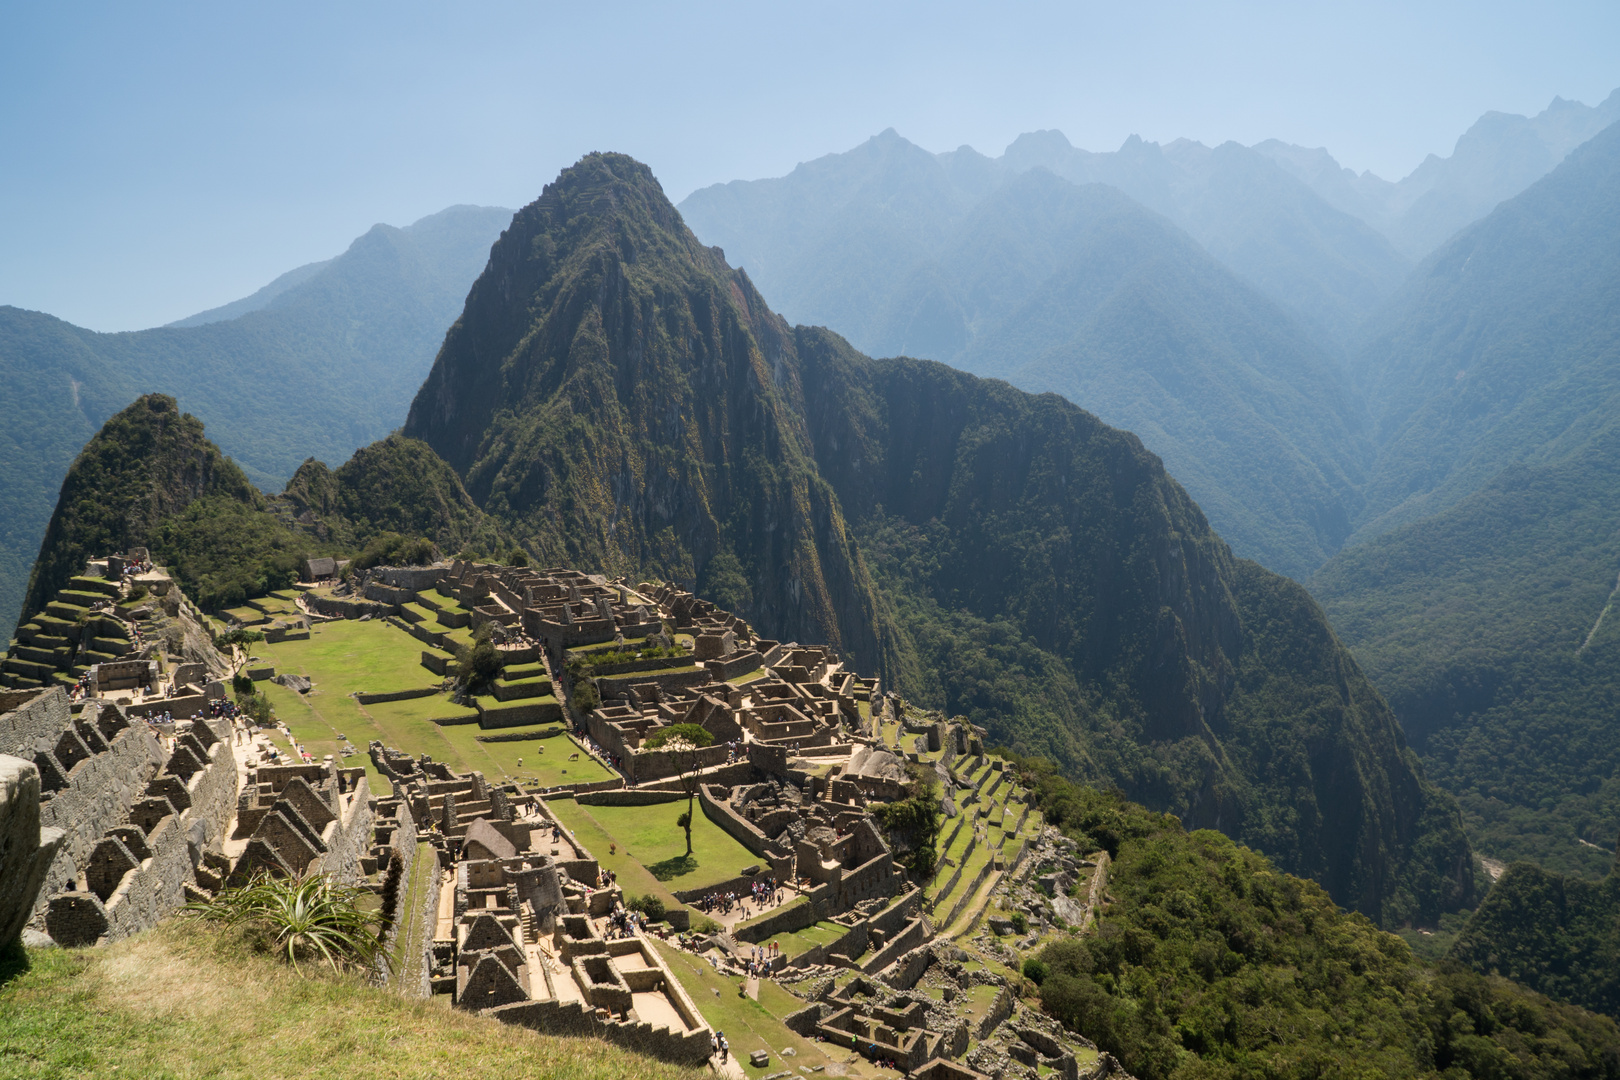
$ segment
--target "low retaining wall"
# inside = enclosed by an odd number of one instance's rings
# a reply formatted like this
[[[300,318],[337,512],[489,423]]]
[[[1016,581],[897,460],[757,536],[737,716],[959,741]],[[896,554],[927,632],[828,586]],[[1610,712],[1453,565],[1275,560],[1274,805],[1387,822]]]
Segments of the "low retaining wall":
[[[581,805],[633,806],[663,804],[682,801],[687,797],[682,793],[665,791],[648,791],[624,788],[578,793],[575,800]]]
[[[386,693],[355,693],[355,699],[362,705],[366,705],[416,699],[434,696],[440,692],[439,688],[429,687]]]
[[[563,734],[565,729],[560,726],[538,731],[531,731],[511,732],[475,736],[475,741],[483,743],[500,743],[543,740],[553,738]]]

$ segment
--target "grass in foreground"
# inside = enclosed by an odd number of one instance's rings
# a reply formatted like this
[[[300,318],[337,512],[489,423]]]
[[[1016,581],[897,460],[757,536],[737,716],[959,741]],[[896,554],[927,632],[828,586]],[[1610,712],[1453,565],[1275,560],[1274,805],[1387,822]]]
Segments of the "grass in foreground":
[[[468,1075],[586,1080],[692,1080],[704,1074],[641,1057],[595,1039],[550,1037],[404,998],[350,978],[301,976],[269,959],[246,954],[238,941],[191,924],[174,922],[103,949],[22,951],[16,948],[0,957],[0,1075],[21,1077],[264,1078],[364,1076],[380,1080]]]

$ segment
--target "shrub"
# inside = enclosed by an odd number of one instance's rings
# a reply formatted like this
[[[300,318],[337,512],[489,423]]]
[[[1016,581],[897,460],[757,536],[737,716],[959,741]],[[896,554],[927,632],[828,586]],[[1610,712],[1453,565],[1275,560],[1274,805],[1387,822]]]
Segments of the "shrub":
[[[1022,935],[1027,932],[1028,926],[1027,919],[1023,912],[1015,912],[1010,917],[1010,921],[1015,933]]]
[[[253,681],[247,674],[239,672],[232,679],[232,689],[239,697],[251,697],[256,693]]]
[[[389,963],[378,934],[380,919],[375,913],[362,910],[357,903],[368,891],[355,886],[339,885],[326,875],[315,874],[294,878],[273,878],[261,872],[245,886],[225,891],[213,899],[188,905],[186,910],[196,916],[246,931],[259,948],[277,955],[297,968],[301,962],[313,960],[337,971],[379,972]]]
[[[1031,957],[1023,961],[1022,972],[1025,978],[1032,982],[1037,986],[1041,986],[1045,981],[1049,972],[1047,965],[1038,959]]]
[[[667,915],[667,910],[663,901],[659,897],[650,895],[631,897],[626,903],[627,908],[644,914],[650,922],[663,922]]]

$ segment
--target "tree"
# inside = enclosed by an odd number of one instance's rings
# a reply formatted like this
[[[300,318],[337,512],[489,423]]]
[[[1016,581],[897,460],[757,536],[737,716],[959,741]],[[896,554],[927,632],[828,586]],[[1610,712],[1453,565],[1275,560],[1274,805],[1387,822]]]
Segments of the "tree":
[[[657,731],[648,739],[646,745],[653,749],[664,747],[680,755],[683,766],[681,777],[682,785],[688,796],[688,809],[677,821],[685,829],[686,857],[692,856],[692,830],[695,796],[698,784],[698,773],[702,766],[699,750],[713,743],[713,735],[699,725],[688,723],[669,725]]]

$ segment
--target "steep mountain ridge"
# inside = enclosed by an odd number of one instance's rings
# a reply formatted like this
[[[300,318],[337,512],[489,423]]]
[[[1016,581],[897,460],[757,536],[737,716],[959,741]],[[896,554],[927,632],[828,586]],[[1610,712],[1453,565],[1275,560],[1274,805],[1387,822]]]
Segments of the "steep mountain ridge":
[[[1034,396],[926,361],[870,361],[828,330],[786,326],[738,271],[690,233],[645,166],[619,155],[590,154],[513,218],[413,404],[404,435],[424,440],[464,475],[469,494],[541,557],[725,588],[734,606],[767,634],[834,642],[849,661],[909,693],[970,716],[1012,744],[1052,752],[1078,773],[1114,783],[1193,822],[1252,838],[1285,865],[1320,878],[1341,901],[1387,921],[1430,919],[1472,898],[1471,862],[1454,805],[1424,780],[1391,717],[1302,589],[1232,555],[1191,500],[1140,442],[1053,395]]]
[[[88,558],[153,544],[163,526],[203,500],[218,510],[243,510],[267,519],[264,524],[274,527],[266,502],[240,469],[205,437],[202,422],[180,411],[172,396],[144,395],[109,419],[86,444],[67,473],[30,578],[22,612],[27,616],[41,612],[73,576],[83,573]]]
[[[38,313],[0,306],[0,378],[14,391],[0,397],[0,515],[0,630],[8,635],[22,600],[28,572],[69,464],[95,431],[137,394],[159,390],[177,397],[181,407],[207,419],[214,438],[257,485],[277,490],[309,454],[337,462],[395,427],[495,239],[511,214],[498,208],[455,207],[403,229],[378,225],[312,275],[235,318],[206,312],[180,325],[129,333],[99,334]]]

